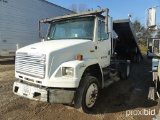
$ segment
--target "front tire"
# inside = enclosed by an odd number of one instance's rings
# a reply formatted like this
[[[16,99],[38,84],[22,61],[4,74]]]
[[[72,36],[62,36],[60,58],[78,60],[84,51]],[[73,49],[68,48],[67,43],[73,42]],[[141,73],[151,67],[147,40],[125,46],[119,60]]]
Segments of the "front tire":
[[[97,79],[98,78],[96,78],[92,76],[87,76],[83,78],[82,77],[79,87],[78,87],[76,92],[75,103],[75,108],[76,108],[81,112],[90,113],[94,108],[97,102],[97,99],[99,95],[99,83]]]

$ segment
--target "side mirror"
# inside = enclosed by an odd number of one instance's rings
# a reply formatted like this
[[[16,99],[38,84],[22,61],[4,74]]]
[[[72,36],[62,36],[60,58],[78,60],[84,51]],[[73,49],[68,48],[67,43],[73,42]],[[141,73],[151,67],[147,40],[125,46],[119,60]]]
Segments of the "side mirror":
[[[109,30],[108,29],[108,17],[109,9],[107,7],[106,11],[105,24],[105,31],[108,35]]]

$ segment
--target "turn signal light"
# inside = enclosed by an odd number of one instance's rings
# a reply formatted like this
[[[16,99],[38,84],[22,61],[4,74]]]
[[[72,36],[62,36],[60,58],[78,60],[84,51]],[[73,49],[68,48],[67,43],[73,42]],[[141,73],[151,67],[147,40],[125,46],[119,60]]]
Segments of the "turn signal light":
[[[77,56],[77,60],[82,61],[83,59],[83,55],[78,54]]]

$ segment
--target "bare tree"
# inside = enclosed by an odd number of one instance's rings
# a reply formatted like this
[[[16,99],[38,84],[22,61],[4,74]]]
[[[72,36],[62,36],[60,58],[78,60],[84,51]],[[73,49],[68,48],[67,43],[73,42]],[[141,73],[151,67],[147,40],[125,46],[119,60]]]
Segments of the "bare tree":
[[[77,5],[76,4],[72,4],[69,9],[75,12],[77,12]]]
[[[141,23],[139,19],[135,19],[132,23],[132,25],[133,29],[136,34],[136,38],[138,41],[138,43],[145,45],[146,45],[147,41],[147,39],[152,37],[152,35],[154,32],[154,31],[149,29],[145,29],[145,28]]]
[[[83,12],[87,11],[87,6],[84,4],[80,4],[79,7],[79,12]]]
[[[77,5],[76,4],[72,4],[69,9],[73,11],[78,13],[87,11],[87,6],[85,4],[81,4]]]

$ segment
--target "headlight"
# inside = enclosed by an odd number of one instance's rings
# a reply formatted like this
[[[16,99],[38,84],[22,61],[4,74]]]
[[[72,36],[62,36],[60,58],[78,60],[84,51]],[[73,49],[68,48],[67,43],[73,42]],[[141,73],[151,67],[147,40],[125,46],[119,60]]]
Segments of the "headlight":
[[[62,76],[71,77],[75,76],[74,75],[74,69],[71,67],[62,67]]]

